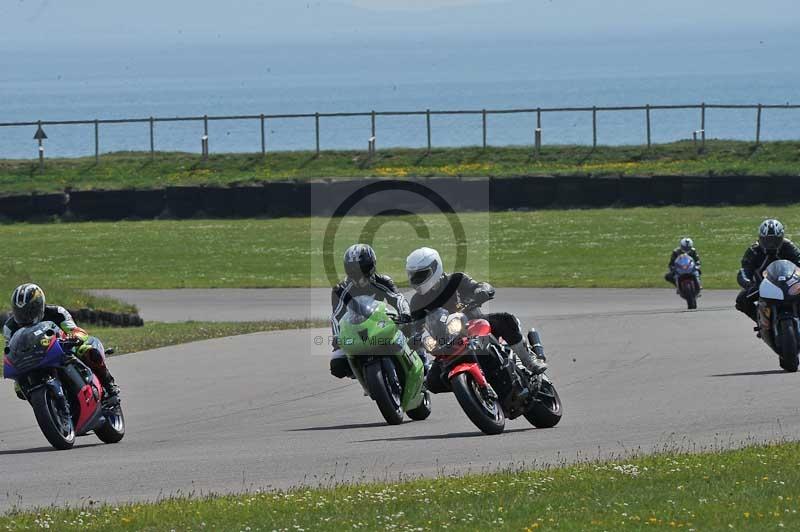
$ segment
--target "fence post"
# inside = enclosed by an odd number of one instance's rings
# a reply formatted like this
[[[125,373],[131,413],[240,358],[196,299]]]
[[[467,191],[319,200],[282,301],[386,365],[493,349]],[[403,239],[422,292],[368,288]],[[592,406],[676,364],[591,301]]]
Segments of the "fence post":
[[[426,112],[427,139],[427,153],[430,154],[431,152],[431,148],[432,144],[431,139],[431,116],[430,109],[427,109]]]
[[[482,109],[482,119],[483,149],[487,149],[487,113],[486,109]]]
[[[701,146],[700,150],[703,151],[705,150],[705,145],[706,135],[705,131],[706,125],[706,105],[704,101],[701,105]]]
[[[593,106],[592,114],[593,128],[593,148],[597,148],[597,110],[596,106]]]
[[[650,104],[646,104],[646,118],[647,140],[647,145],[648,149],[651,149],[651,111]]]
[[[95,160],[96,164],[99,164],[99,123],[97,119],[95,119],[94,124],[95,147]]]
[[[203,122],[204,120],[204,134],[202,138],[202,144],[201,142],[203,160],[207,160],[209,153],[209,149],[208,126],[208,116],[204,114]]]
[[[320,117],[318,111],[315,115],[315,126],[316,148],[316,155],[319,156],[320,154]]]
[[[263,112],[260,116],[260,130],[261,150],[262,156],[266,156],[266,146],[265,123],[265,118]]]
[[[762,110],[762,105],[760,102],[758,105],[757,113],[756,136],[756,146],[760,145],[761,130]]]
[[[40,172],[44,172],[44,152],[43,139],[42,137],[38,138],[38,148],[39,164],[39,168]],[[38,127],[37,132],[42,131],[41,126],[41,119],[38,122]],[[35,135],[38,137],[40,135]]]
[[[154,159],[154,118],[151,116],[149,120],[149,125],[150,147],[150,153],[151,159]]]
[[[535,147],[534,156],[538,159],[540,155],[542,140],[542,119],[541,108],[537,108],[536,114],[537,118],[536,120],[535,139]]]

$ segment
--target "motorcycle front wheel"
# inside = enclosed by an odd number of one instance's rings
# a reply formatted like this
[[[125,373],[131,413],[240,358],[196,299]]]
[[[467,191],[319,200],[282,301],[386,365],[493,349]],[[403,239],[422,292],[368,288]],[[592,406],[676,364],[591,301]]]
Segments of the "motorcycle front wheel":
[[[788,372],[797,372],[800,362],[798,359],[798,333],[795,325],[795,321],[790,319],[785,319],[779,323],[779,342],[781,350],[780,359],[780,364],[781,368]]]
[[[42,432],[50,444],[55,448],[59,450],[71,449],[74,445],[76,436],[73,422],[71,417],[63,415],[58,408],[59,399],[53,389],[48,386],[43,386],[31,393],[30,402],[38,424]]]
[[[451,380],[451,386],[458,402],[473,424],[486,434],[493,435],[503,433],[505,426],[505,414],[498,401],[487,396],[471,375],[467,373],[460,373]]]
[[[386,366],[394,365],[389,361],[386,365],[381,361],[367,365],[366,378],[369,391],[372,398],[376,402],[380,412],[388,424],[393,425],[400,425],[403,421],[404,413],[401,402],[402,389],[395,368],[391,366],[390,371],[386,371]]]

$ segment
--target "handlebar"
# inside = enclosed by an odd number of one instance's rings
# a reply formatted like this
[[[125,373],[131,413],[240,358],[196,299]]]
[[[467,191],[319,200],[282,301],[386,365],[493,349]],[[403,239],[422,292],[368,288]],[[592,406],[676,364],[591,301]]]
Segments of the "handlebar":
[[[80,339],[76,338],[69,339],[60,341],[62,349],[65,351],[70,351],[74,349],[83,345],[84,341]]]
[[[472,301],[467,301],[458,305],[459,312],[466,313],[478,309],[482,306],[483,302],[474,301],[474,300]]]

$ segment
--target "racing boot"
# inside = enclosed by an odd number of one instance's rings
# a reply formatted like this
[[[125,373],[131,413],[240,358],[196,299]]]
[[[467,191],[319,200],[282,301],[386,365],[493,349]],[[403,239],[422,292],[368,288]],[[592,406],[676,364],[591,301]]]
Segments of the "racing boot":
[[[120,393],[120,390],[113,377],[110,373],[107,368],[103,368],[104,370],[100,370],[97,374],[99,379],[108,399],[117,399]]]
[[[427,376],[428,373],[431,367],[431,363],[427,357],[424,351],[424,350],[421,349],[416,351],[417,354],[420,358],[423,364],[424,375]]]
[[[509,346],[515,354],[517,359],[524,365],[526,369],[535,375],[538,375],[545,372],[548,368],[547,364],[531,351],[524,339],[516,344]]]
[[[17,397],[22,400],[27,401],[27,399],[24,394],[19,384],[15,381],[14,384],[14,390]]]

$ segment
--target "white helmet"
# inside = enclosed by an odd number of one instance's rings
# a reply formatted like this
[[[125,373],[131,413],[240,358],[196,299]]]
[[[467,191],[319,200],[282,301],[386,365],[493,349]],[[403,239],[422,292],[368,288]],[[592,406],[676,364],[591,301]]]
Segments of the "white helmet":
[[[438,252],[432,248],[424,247],[414,251],[408,256],[406,264],[406,271],[410,285],[417,292],[421,294],[425,294],[435,287],[444,274],[443,264],[440,256]]]
[[[693,240],[688,237],[684,237],[686,238],[681,239],[679,244],[682,251],[687,252],[689,252],[694,246]]]

